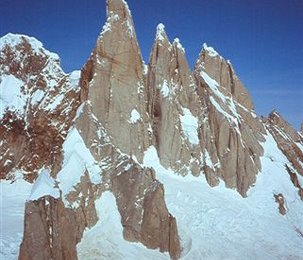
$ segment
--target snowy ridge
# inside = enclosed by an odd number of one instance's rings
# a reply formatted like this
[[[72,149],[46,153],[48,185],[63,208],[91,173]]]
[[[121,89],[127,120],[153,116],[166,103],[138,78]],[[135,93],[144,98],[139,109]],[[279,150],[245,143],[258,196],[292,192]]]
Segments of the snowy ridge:
[[[55,53],[49,51],[44,48],[42,43],[34,37],[30,37],[25,35],[9,33],[4,36],[0,38],[0,51],[6,47],[7,46],[16,49],[17,46],[21,44],[25,41],[29,43],[32,49],[35,53],[39,55],[44,54],[51,57],[52,59],[56,60],[60,60],[59,56]]]
[[[179,38],[175,38],[173,41],[173,45],[174,45],[184,53],[185,53],[185,49],[182,45]]]

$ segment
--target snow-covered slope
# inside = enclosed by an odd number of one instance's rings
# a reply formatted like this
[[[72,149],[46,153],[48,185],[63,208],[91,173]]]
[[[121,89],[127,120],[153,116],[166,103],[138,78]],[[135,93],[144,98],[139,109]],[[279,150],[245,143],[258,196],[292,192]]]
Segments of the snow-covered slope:
[[[247,199],[243,199],[236,191],[226,188],[223,182],[218,187],[212,188],[208,185],[204,177],[178,177],[171,171],[164,169],[159,163],[156,149],[152,147],[145,153],[144,164],[155,169],[157,178],[165,185],[165,197],[169,210],[176,216],[183,248],[181,259],[282,259],[303,259],[302,235],[303,225],[302,217],[303,213],[302,203],[296,189],[293,185],[285,168],[284,164],[289,162],[278,148],[272,136],[268,133],[265,137],[266,141],[262,144],[265,151],[264,155],[261,159],[262,165],[262,171],[258,176],[255,186],[249,190]],[[283,193],[286,201],[287,213],[284,217],[280,215],[273,196],[278,193]]]
[[[29,198],[31,191],[33,185],[29,183],[22,179],[22,173],[15,172],[16,179],[12,184],[12,181],[1,181],[0,184],[0,259],[7,260],[13,260],[18,259],[19,252],[19,248],[23,235],[24,215],[25,201]]]

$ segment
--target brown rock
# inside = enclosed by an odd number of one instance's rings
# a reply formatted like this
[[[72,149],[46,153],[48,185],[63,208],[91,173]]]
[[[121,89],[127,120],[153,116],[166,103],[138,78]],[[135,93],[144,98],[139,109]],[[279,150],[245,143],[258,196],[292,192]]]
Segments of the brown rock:
[[[185,176],[191,169],[197,176],[200,172],[200,153],[199,141],[194,144],[190,143],[182,130],[180,117],[184,114],[183,110],[188,109],[194,116],[198,116],[200,104],[196,91],[196,86],[190,72],[185,56],[185,52],[178,39],[174,40],[173,44],[170,43],[162,24],[157,27],[157,32],[148,67],[148,74],[147,78],[148,90],[148,109],[152,122],[152,127],[154,139],[154,144],[157,149],[161,163],[167,168],[171,168]]]
[[[81,80],[83,92],[81,96],[86,97],[92,106],[92,112],[108,132],[112,139],[113,144],[123,152],[135,156],[142,163],[143,153],[150,144],[150,139],[148,135],[148,116],[146,112],[145,101],[143,67],[143,63],[135,32],[131,15],[127,5],[123,0],[108,0],[107,21],[97,41],[96,46],[89,61],[84,67]]]
[[[227,187],[233,188],[237,188],[241,195],[245,196],[248,189],[256,180],[256,174],[261,170],[260,156],[264,153],[260,143],[264,140],[265,129],[260,121],[255,115],[252,102],[247,91],[236,75],[230,63],[226,61],[212,48],[205,45],[197,62],[194,73],[198,87],[198,93],[201,99],[201,103],[205,105],[205,117],[204,124],[201,125],[200,134],[202,140],[202,147],[207,155],[210,167],[206,167],[206,177],[211,186],[218,184],[218,178],[222,178],[225,182]]]
[[[143,169],[129,161],[121,164],[111,176],[111,180],[112,190],[116,198],[119,211],[121,215],[121,219],[124,230],[124,236],[126,240],[134,242],[140,242],[149,248],[155,249],[159,248],[161,252],[169,252],[173,259],[179,258],[181,250],[177,228],[177,223],[168,211],[164,199],[164,190],[162,184],[156,180],[153,171],[149,169]]]
[[[274,111],[270,114],[266,124],[268,130],[272,134],[280,149],[291,163],[297,173],[303,176],[303,151],[300,149],[299,144],[303,145],[303,141],[301,138],[300,134],[293,129],[282,117],[281,115]]]
[[[61,150],[62,144],[76,112],[79,102],[79,90],[75,84],[71,75],[66,75],[61,68],[59,58],[56,54],[51,53],[43,48],[41,43],[35,39],[21,35],[8,34],[2,38],[3,43],[7,42],[0,51],[0,67],[1,77],[14,77],[23,84],[21,87],[20,95],[24,102],[24,108],[17,111],[9,107],[0,119],[0,159],[0,179],[14,178],[8,175],[13,169],[19,169],[23,171],[27,180],[32,181],[36,178],[37,171],[44,166],[48,166],[53,167],[54,174],[59,170],[61,162]],[[15,45],[9,45],[11,37],[18,43]]]
[[[41,260],[54,259],[58,260],[73,259],[77,259],[76,244],[79,240],[79,236],[77,228],[75,224],[76,220],[75,214],[70,210],[65,208],[62,202],[51,197],[45,197],[37,201],[28,202],[26,206],[25,215],[25,220],[24,237],[20,249],[19,260]]]
[[[281,194],[275,194],[274,196],[275,200],[279,205],[279,211],[281,215],[285,215],[287,211],[285,207],[285,202],[283,194],[279,193]]]

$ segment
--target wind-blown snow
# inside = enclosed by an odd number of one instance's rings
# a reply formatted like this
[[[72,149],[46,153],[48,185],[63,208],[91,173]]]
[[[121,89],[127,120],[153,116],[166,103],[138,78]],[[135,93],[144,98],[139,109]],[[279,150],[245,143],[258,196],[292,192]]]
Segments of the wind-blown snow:
[[[78,258],[81,259],[97,260],[102,259],[114,260],[135,259],[158,260],[170,258],[167,254],[163,254],[158,251],[145,248],[142,244],[127,242],[123,237],[123,228],[121,224],[121,217],[117,207],[116,200],[113,194],[107,191],[103,193],[100,199],[95,202],[97,213],[99,220],[94,227],[85,231],[82,240],[77,246]]]
[[[19,248],[23,236],[24,218],[24,212],[26,199],[29,197],[32,188],[32,184],[31,184],[22,179],[22,174],[15,172],[16,179],[12,184],[12,181],[1,180],[0,183],[0,259],[7,260],[18,260]]]
[[[258,176],[256,186],[249,191],[248,198],[242,198],[236,191],[225,188],[223,183],[216,187],[212,188],[208,185],[204,177],[194,177],[190,175],[183,177],[179,176],[172,171],[166,169],[160,164],[156,149],[152,146],[145,153],[143,162],[145,166],[155,168],[156,176],[164,185],[165,191],[165,200],[171,214],[176,217],[183,250],[181,259],[189,260],[194,259],[274,259],[302,259],[303,254],[302,237],[298,232],[303,230],[303,224],[302,220],[303,212],[302,203],[283,165],[287,160],[278,148],[272,136],[268,134],[264,143],[265,155],[261,158],[263,169]],[[272,196],[277,193],[282,193],[286,200],[288,211],[287,216],[280,216],[278,209],[278,205]]]
[[[141,118],[141,116],[139,112],[135,109],[134,108],[131,112],[130,123],[134,124],[138,122]]]
[[[50,175],[50,174],[49,170],[43,169],[39,174],[39,175],[33,186],[30,197],[27,199],[31,201],[37,200],[45,196],[50,196],[56,199],[60,197],[60,192],[58,188],[56,185],[55,181]]]
[[[22,113],[24,110],[26,103],[23,93],[22,94],[21,89],[24,83],[23,82],[12,75],[1,75],[0,78],[0,118],[2,117],[6,109],[13,111],[15,111],[18,113]]]
[[[183,111],[183,115],[180,115],[180,118],[182,130],[184,134],[190,143],[194,145],[198,145],[199,144],[198,131],[198,119],[192,115],[192,114],[189,109],[185,108],[183,108],[182,111]]]
[[[63,165],[61,171],[57,174],[57,179],[59,182],[59,186],[62,191],[63,195],[67,195],[74,187],[76,184],[80,183],[81,175],[82,177],[87,169],[90,179],[92,183],[97,184],[101,183],[101,170],[98,164],[86,146],[84,142],[77,129],[73,128],[69,133],[63,145],[64,156]]]

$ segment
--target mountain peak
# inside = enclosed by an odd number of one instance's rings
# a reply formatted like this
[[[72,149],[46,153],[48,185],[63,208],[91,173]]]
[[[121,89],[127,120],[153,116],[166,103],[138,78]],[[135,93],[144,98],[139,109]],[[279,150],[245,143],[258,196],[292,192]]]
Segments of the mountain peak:
[[[207,52],[208,55],[213,57],[220,56],[218,52],[212,47],[207,45],[207,43],[203,43],[202,48],[202,52],[205,51],[203,52]]]
[[[123,0],[107,0],[107,16],[109,16],[112,14],[114,14],[119,15],[119,16],[124,18],[131,15],[130,9],[129,8],[127,2]]]
[[[179,49],[183,51],[185,54],[185,50],[181,43],[179,38],[175,38],[173,42],[173,46],[175,46]]]
[[[166,38],[168,41],[168,38],[166,33],[164,24],[160,23],[157,25],[156,34],[156,41],[164,41]]]

